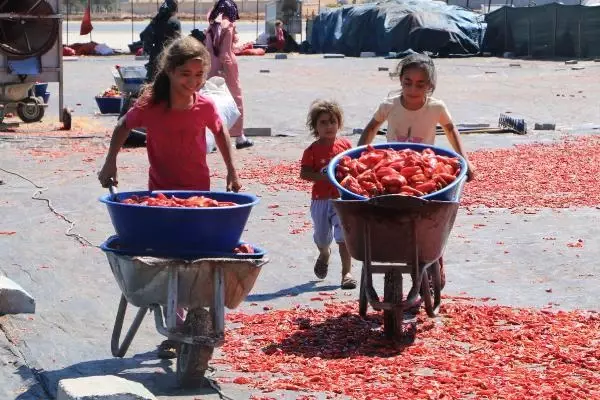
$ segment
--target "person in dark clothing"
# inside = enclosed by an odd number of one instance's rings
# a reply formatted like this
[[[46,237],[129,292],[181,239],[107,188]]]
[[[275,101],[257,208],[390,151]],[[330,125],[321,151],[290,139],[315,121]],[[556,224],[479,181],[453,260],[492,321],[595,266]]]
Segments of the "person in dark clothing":
[[[283,27],[283,22],[279,20],[276,20],[275,25],[275,35],[270,36],[268,39],[268,46],[266,51],[267,53],[282,52],[284,53],[297,52],[299,51],[299,46],[295,40]]]
[[[194,29],[190,32],[192,33],[189,35],[193,37],[204,45],[205,45],[206,37],[205,33],[204,32],[199,30],[200,29]]]
[[[147,71],[147,81],[151,82],[154,77],[156,69],[156,63],[162,51],[169,42],[181,35],[181,24],[176,15],[178,8],[176,0],[165,0],[165,2],[161,5],[157,14],[146,28],[140,33],[140,38],[143,43],[144,52],[149,55],[149,61],[146,65]]]

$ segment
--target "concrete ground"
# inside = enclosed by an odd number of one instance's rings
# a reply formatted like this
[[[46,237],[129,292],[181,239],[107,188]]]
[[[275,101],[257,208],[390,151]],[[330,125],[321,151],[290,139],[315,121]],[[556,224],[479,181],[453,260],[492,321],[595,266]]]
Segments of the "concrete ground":
[[[109,68],[116,64],[136,64],[130,57],[86,58],[66,64],[65,101],[81,120],[95,119],[87,139],[45,138],[35,134],[0,133],[0,231],[16,231],[15,235],[0,235],[0,271],[21,285],[37,299],[37,310],[34,316],[0,317],[0,399],[54,399],[59,379],[112,373],[142,383],[160,399],[219,399],[211,388],[186,393],[176,388],[173,363],[158,360],[154,351],[161,339],[149,318],[144,322],[124,360],[110,356],[110,338],[120,293],[101,250],[80,244],[67,230],[97,246],[114,232],[105,208],[96,199],[106,192],[95,180],[108,144],[107,130],[116,122],[114,117],[93,117],[96,110],[93,96],[112,84]],[[446,293],[495,298],[499,304],[539,308],[552,303],[556,309],[600,309],[597,292],[600,282],[600,227],[597,208],[540,211],[536,214],[514,214],[505,209],[461,209],[446,252],[447,277]],[[488,123],[495,127],[500,112],[526,118],[528,124],[553,122],[561,132],[531,132],[527,135],[465,135],[464,140],[469,151],[540,141],[555,141],[562,133],[597,134],[600,111],[600,82],[597,78],[600,63],[580,62],[577,71],[562,62],[521,61],[487,58],[437,60],[438,86],[435,95],[446,102],[457,123]],[[399,84],[378,67],[393,69],[397,61],[380,59],[324,59],[320,56],[291,56],[285,61],[268,57],[239,59],[248,127],[271,127],[274,134],[294,135],[289,137],[258,138],[255,147],[236,153],[240,170],[262,159],[296,161],[310,141],[303,124],[309,103],[316,98],[335,98],[342,104],[346,115],[346,134],[365,125],[380,100]],[[328,278],[317,282],[312,272],[315,253],[310,230],[291,235],[289,230],[301,227],[310,218],[306,213],[310,198],[307,192],[286,190],[276,192],[246,176],[243,182],[246,190],[261,195],[261,203],[253,210],[244,238],[269,250],[270,263],[265,266],[248,300],[239,307],[248,312],[262,311],[262,307],[287,308],[299,303],[309,303],[315,292],[334,291],[342,299],[357,299],[357,291],[339,291],[339,259],[334,257]],[[121,190],[145,188],[147,163],[144,149],[123,152],[119,159]],[[257,392],[242,385],[222,384],[222,392],[235,399],[246,399]],[[50,86],[52,96],[48,120],[58,114],[55,84]],[[31,199],[38,188],[42,192],[34,196],[49,199],[53,208],[70,222],[51,212],[46,201]],[[209,155],[211,166],[223,171],[219,155]],[[568,248],[567,243],[584,239],[584,248]],[[214,377],[232,376],[219,365]],[[223,181],[216,178],[212,188],[223,188]],[[279,217],[267,206],[277,202]],[[296,399],[296,393],[286,392],[281,398]]]

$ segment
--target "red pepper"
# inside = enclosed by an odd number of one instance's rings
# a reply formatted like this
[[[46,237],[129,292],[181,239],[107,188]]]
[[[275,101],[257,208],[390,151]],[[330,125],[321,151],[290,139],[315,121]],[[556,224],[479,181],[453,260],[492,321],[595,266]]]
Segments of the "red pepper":
[[[380,179],[381,179],[386,176],[398,176],[399,174],[395,169],[388,167],[382,167],[377,170],[376,171],[376,177]]]
[[[407,178],[409,178],[414,175],[421,174],[423,172],[420,166],[408,166],[408,167],[404,167],[400,172],[400,174]]]
[[[431,180],[416,186],[415,189],[426,194],[432,192],[437,189],[437,185],[433,180],[432,182]]]
[[[384,193],[415,195],[420,196],[444,187],[455,179],[455,175],[461,171],[454,166],[459,166],[458,160],[450,157],[435,155],[434,151],[430,149],[421,153],[410,149],[398,151],[390,149],[375,149],[369,146],[358,159],[348,160],[345,156],[338,165],[336,177],[343,187],[355,193],[372,197]],[[355,181],[348,179],[348,176],[356,177]],[[417,187],[423,189],[418,191]]]
[[[220,207],[236,206],[238,204],[231,202],[221,202],[202,196],[192,196],[185,199],[174,196],[168,197],[164,193],[158,192],[155,197],[147,196],[140,197],[136,195],[134,195],[129,198],[123,199],[121,202],[125,204],[133,204],[149,206],[172,207]]]

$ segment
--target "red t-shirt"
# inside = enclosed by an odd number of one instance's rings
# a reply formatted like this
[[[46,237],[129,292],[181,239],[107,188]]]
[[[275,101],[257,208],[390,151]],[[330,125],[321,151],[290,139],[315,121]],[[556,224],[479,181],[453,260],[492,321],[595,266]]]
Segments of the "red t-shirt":
[[[328,165],[333,157],[347,150],[352,148],[352,144],[347,138],[336,138],[333,144],[329,145],[320,144],[315,141],[304,151],[300,166],[310,167],[314,172],[318,172]],[[332,199],[339,198],[339,192],[333,184],[327,180],[314,182],[312,190],[312,199]]]
[[[222,130],[222,123],[215,105],[212,100],[196,93],[194,103],[190,108],[185,110],[167,109],[164,104],[143,106],[135,106],[128,111],[125,118],[127,128],[131,129],[145,127],[147,137],[147,150],[149,162],[149,181],[148,185],[150,190],[210,190],[210,177],[206,157],[207,150],[205,132],[207,127],[217,135]]]

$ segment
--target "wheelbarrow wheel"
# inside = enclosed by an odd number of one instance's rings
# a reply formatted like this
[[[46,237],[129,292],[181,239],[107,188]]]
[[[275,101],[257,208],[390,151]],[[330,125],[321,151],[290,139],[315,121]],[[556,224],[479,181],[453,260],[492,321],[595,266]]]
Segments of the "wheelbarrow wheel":
[[[441,300],[441,281],[440,266],[439,262],[434,262],[428,269],[426,274],[422,278],[420,293],[423,300],[426,311],[429,317],[433,318],[437,316]]]
[[[403,281],[401,272],[397,271],[385,272],[384,283],[384,302],[394,305],[393,310],[384,310],[384,334],[390,339],[404,344],[414,342],[414,335],[412,335],[412,329],[405,329],[404,312],[401,305],[403,298],[402,280]]]
[[[213,353],[214,349],[212,346],[200,345],[194,345],[182,343],[179,350],[177,360],[177,379],[180,386],[188,388],[201,386],[204,380],[204,376]],[[185,333],[194,336],[213,336],[213,326],[211,314],[203,308],[198,308],[189,311],[184,324]]]
[[[359,295],[359,315],[363,318],[365,318],[367,314],[368,302],[367,295],[366,290],[367,292],[366,285],[366,271],[364,267],[362,268]]]
[[[30,123],[39,122],[43,117],[45,112],[43,107],[38,98],[30,97],[23,100],[18,104],[17,109],[17,114],[22,121],[26,123]]]

